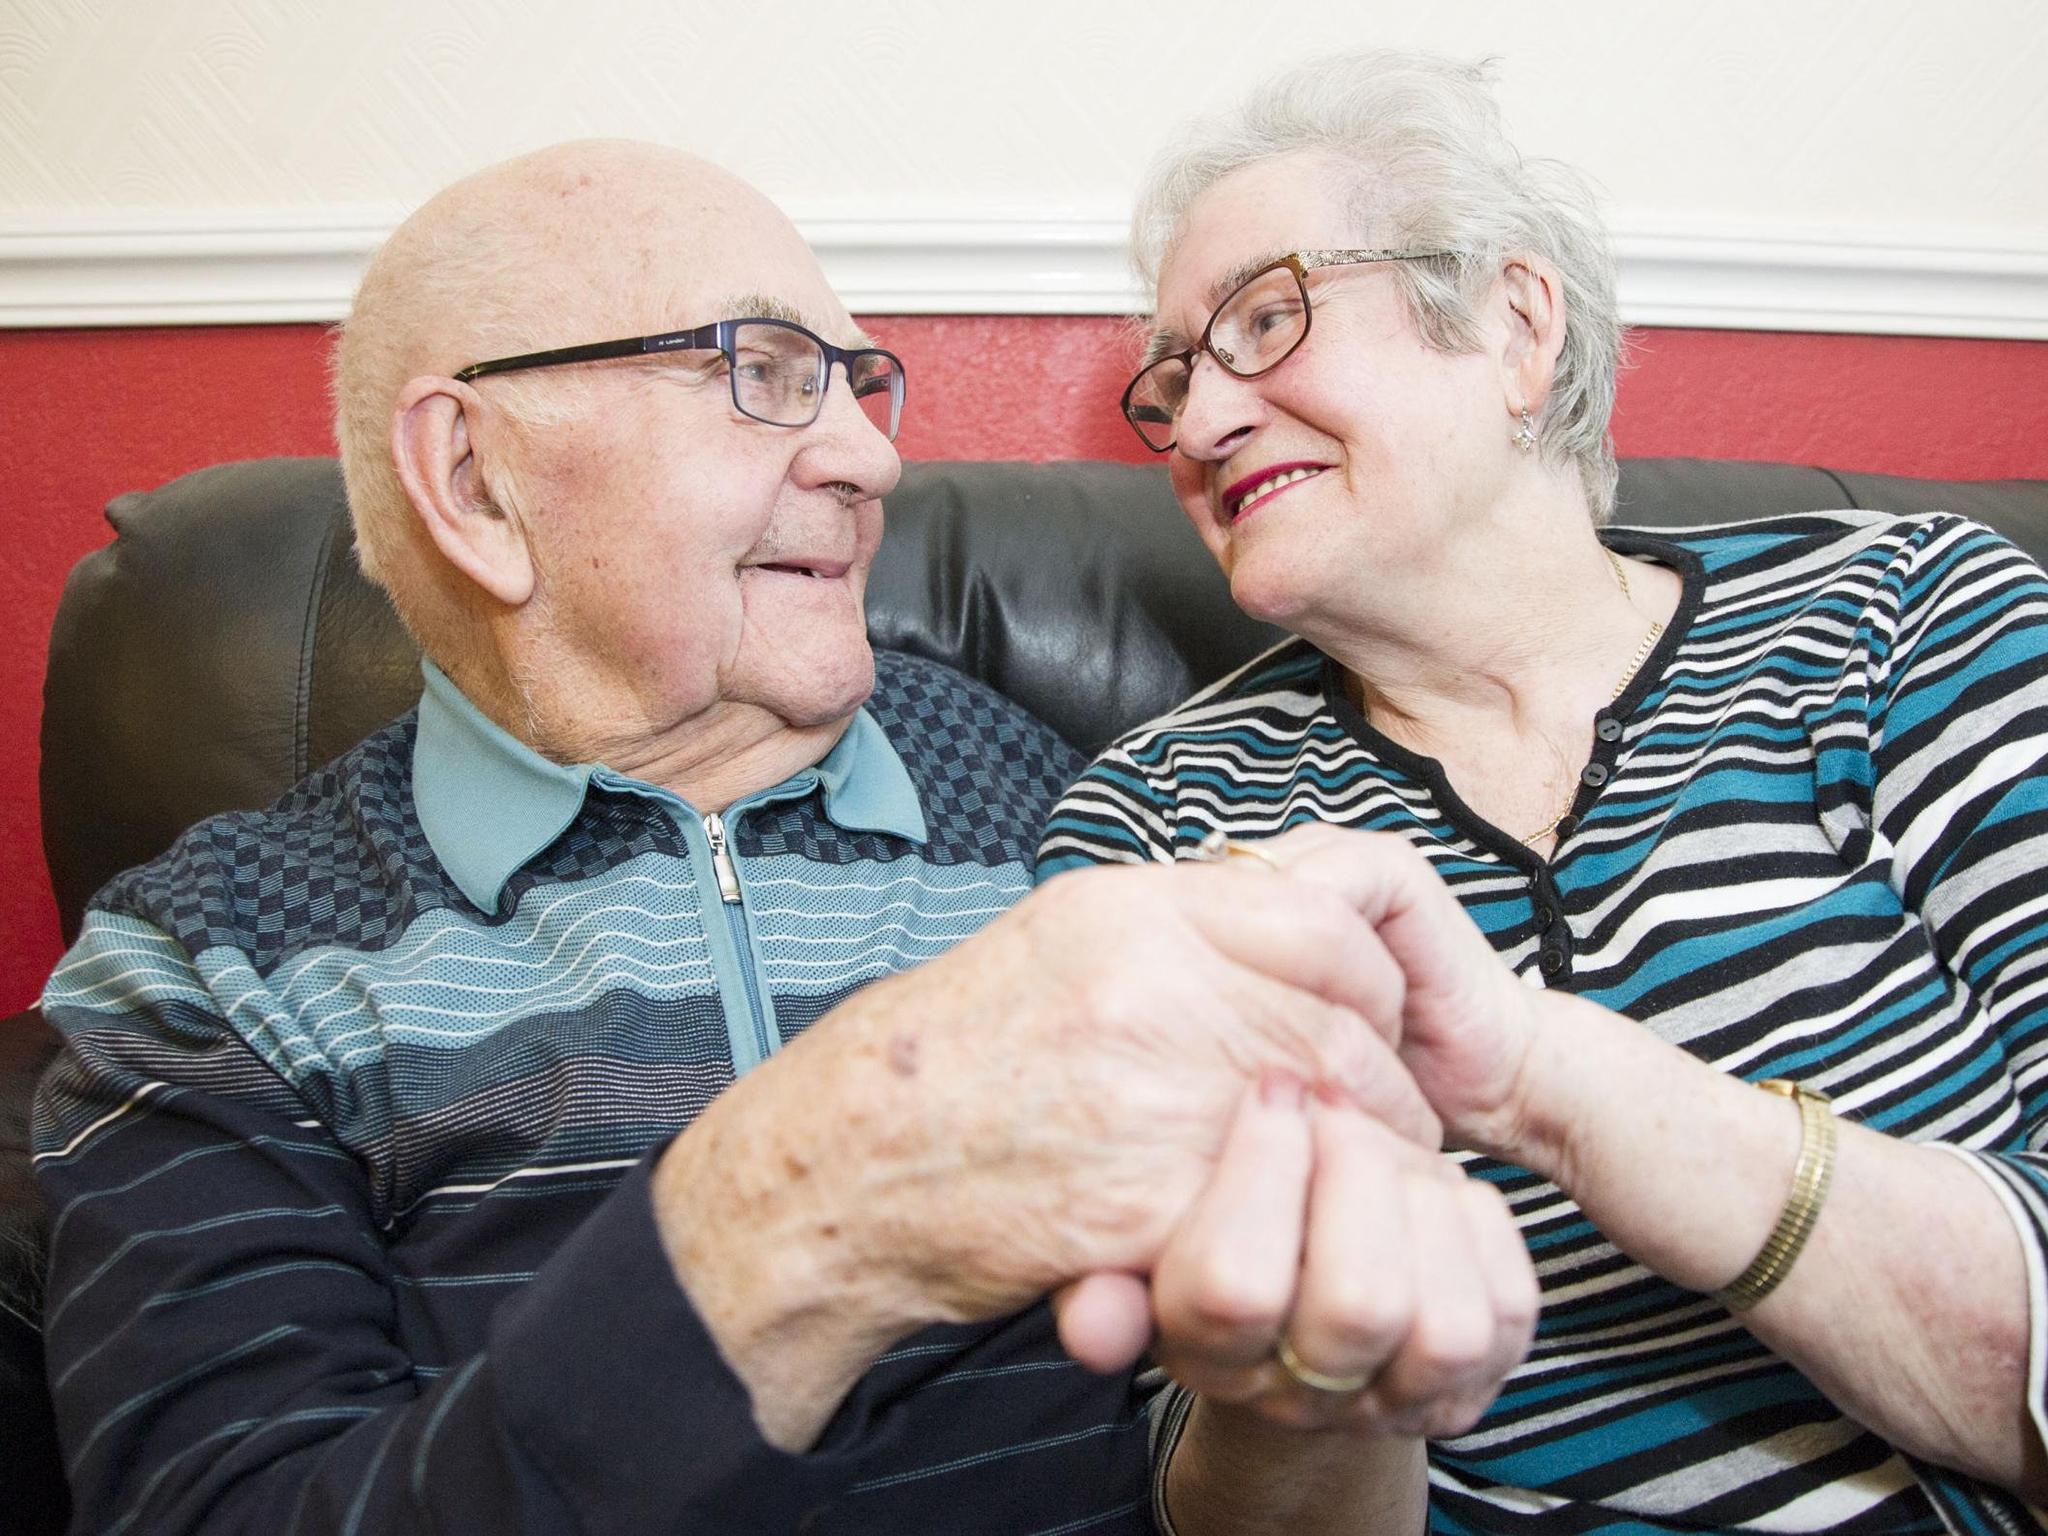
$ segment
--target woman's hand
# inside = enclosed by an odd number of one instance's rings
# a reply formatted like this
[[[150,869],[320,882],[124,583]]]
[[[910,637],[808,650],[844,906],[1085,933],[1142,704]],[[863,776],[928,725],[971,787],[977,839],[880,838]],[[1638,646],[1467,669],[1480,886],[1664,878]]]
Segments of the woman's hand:
[[[1448,1141],[1489,1153],[1553,1180],[1620,1251],[1678,1286],[1705,1292],[1727,1284],[1753,1259],[1782,1210],[1802,1138],[1796,1109],[1586,999],[1528,987],[1514,977],[1420,856],[1400,839],[1319,826],[1257,845],[1289,880],[1322,883],[1369,920],[1405,980],[1398,1055],[1443,1121]],[[2041,1500],[2048,1495],[2048,1465],[2026,1382],[2030,1332],[2023,1248],[1982,1172],[1938,1149],[1870,1131],[1848,1118],[1841,1126],[1832,1182],[1818,1224],[1787,1281],[1740,1320],[1852,1418],[1902,1450]]]
[[[1399,836],[1313,824],[1255,846],[1282,879],[1310,883],[1334,891],[1371,924],[1403,976],[1405,990],[1396,1045],[1401,1059],[1443,1124],[1448,1143],[1518,1159],[1530,1110],[1523,1099],[1543,994],[1516,979],[1423,856]]]

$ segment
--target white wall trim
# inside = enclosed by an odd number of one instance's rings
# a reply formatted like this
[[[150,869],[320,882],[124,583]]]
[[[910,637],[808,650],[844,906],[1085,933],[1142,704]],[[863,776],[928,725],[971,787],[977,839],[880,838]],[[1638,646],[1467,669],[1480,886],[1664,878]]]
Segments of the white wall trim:
[[[1634,324],[1793,331],[2048,339],[2048,251],[1955,238],[1807,230],[1736,230],[1617,220],[1623,318]],[[389,213],[359,210],[343,213],[101,217],[14,222],[0,230],[0,328],[334,321],[342,315],[363,261],[396,221]],[[1125,314],[1140,302],[1126,263],[1121,219],[1023,215],[854,219],[835,215],[797,219],[839,292],[857,314]]]

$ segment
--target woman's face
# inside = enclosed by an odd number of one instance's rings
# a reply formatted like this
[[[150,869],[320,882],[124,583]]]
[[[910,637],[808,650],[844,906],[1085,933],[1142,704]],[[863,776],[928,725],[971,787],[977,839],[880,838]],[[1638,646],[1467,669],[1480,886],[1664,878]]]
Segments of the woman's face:
[[[1211,356],[1198,359],[1168,461],[1182,508],[1232,583],[1233,596],[1248,613],[1310,636],[1345,625],[1378,587],[1442,570],[1452,540],[1477,533],[1510,472],[1511,430],[1492,309],[1484,317],[1487,339],[1474,354],[1450,356],[1427,346],[1400,297],[1391,263],[1312,269],[1307,278],[1314,319],[1307,340],[1273,371],[1251,380],[1232,377]],[[1351,182],[1327,157],[1300,153],[1255,164],[1218,182],[1194,202],[1161,270],[1157,326],[1180,348],[1197,339],[1236,276],[1293,251],[1374,245],[1385,231],[1359,228],[1346,205]]]

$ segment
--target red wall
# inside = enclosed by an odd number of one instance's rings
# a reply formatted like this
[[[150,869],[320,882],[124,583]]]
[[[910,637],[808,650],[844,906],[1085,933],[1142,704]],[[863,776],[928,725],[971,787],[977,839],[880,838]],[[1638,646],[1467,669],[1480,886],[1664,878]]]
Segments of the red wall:
[[[29,1004],[59,952],[55,911],[41,857],[35,786],[44,650],[65,571],[108,536],[99,511],[109,498],[227,458],[329,452],[322,330],[313,325],[128,331],[0,332],[0,1013]],[[1870,471],[1957,478],[2048,477],[2048,344],[1668,330],[1637,332],[1635,366],[1624,381],[1614,433],[1623,455],[1682,454],[1820,463]],[[901,447],[909,458],[1147,458],[1113,410],[1128,364],[1118,321],[1089,317],[906,317],[866,322],[907,361],[913,383]]]

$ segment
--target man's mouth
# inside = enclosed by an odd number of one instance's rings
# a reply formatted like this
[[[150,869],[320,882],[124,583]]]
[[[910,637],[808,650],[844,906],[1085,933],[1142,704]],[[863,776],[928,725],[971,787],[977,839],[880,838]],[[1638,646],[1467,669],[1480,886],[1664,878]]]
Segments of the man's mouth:
[[[1327,466],[1298,461],[1270,466],[1232,484],[1224,493],[1222,500],[1225,522],[1234,523],[1289,486],[1320,475]]]

